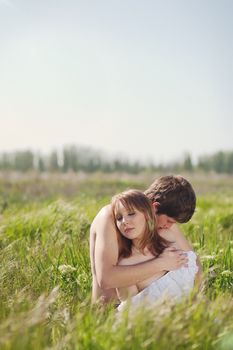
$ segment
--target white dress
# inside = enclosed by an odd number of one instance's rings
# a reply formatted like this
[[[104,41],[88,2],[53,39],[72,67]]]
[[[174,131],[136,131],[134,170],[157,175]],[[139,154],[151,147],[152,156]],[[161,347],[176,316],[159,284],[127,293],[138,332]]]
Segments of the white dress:
[[[188,259],[188,266],[179,269],[174,271],[170,271],[166,274],[157,280],[153,282],[147,287],[136,295],[130,298],[129,300],[121,302],[121,303],[118,307],[118,311],[123,311],[126,307],[129,301],[132,308],[136,308],[141,305],[150,305],[156,301],[163,297],[168,297],[169,299],[173,299],[178,300],[187,295],[191,292],[194,286],[195,276],[198,270],[196,262],[197,255],[192,251],[188,251],[186,252]]]

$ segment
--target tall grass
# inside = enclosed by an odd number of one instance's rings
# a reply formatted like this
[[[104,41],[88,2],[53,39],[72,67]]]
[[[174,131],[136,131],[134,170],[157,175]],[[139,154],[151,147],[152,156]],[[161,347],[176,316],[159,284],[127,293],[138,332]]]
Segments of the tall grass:
[[[35,187],[32,194],[32,182],[21,184],[17,188],[17,183],[1,183],[1,192],[8,204],[2,207],[0,226],[0,257],[1,261],[0,276],[0,348],[5,350],[34,349],[170,349],[218,349],[225,350],[232,349],[233,331],[232,315],[233,311],[233,261],[232,257],[233,247],[233,194],[230,189],[224,195],[216,192],[199,196],[197,210],[191,222],[182,226],[183,230],[202,260],[205,276],[205,285],[199,294],[194,293],[189,299],[176,304],[166,301],[156,305],[150,310],[142,310],[132,318],[127,311],[119,322],[114,308],[111,304],[104,310],[90,304],[91,278],[89,255],[89,227],[94,216],[101,207],[109,201],[111,195],[126,188],[132,187],[145,188],[146,184],[127,181],[94,181],[83,183],[76,193],[65,193],[63,179],[57,190],[47,191],[44,187],[41,196],[35,196],[37,183],[33,182]],[[26,192],[28,200],[24,198]]]

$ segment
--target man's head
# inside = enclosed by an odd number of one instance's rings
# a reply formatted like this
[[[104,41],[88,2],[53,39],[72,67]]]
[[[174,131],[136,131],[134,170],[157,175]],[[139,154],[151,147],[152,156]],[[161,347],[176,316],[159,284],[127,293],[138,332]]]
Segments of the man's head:
[[[164,176],[157,179],[152,184],[145,192],[147,196],[151,201],[155,209],[157,217],[157,225],[159,229],[164,228],[168,229],[172,224],[176,222],[183,223],[188,222],[191,218],[195,210],[196,204],[196,196],[194,191],[190,183],[180,175],[172,176]]]

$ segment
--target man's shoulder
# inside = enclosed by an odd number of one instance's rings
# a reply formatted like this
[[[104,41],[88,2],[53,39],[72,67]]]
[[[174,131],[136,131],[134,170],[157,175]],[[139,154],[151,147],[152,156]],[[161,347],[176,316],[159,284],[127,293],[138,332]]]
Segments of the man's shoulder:
[[[173,231],[170,229],[160,229],[159,231],[159,235],[163,238],[170,242],[174,242],[175,239]]]
[[[104,206],[97,214],[93,221],[91,225],[91,229],[94,229],[100,225],[102,225],[113,221],[112,211],[111,208],[111,204]]]
[[[169,230],[165,230],[161,237],[163,237],[169,241],[174,242],[175,242],[178,248],[183,250],[184,251],[192,250],[193,249],[192,246],[186,238],[181,230],[177,224],[173,224]]]
[[[184,237],[183,233],[182,233],[177,224],[173,224],[169,229],[165,229],[159,230],[159,234],[164,238],[169,241],[172,242],[176,241],[176,239],[180,237]]]
[[[101,208],[99,212],[97,214],[94,220],[100,218],[111,218],[112,216],[112,214],[111,205],[109,204]]]

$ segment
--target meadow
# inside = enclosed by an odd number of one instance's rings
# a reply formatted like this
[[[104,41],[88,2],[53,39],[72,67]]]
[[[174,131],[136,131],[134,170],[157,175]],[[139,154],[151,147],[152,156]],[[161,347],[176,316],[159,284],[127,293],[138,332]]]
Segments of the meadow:
[[[146,189],[156,175],[148,173],[136,176],[95,174],[87,176],[83,174],[49,175],[5,173],[0,175],[0,350],[13,350],[106,349],[120,350],[133,349],[202,349],[213,349],[228,350],[233,349],[233,185],[233,176],[197,175],[187,175],[197,193],[197,209],[191,221],[181,226],[184,233],[192,243],[203,264],[205,281],[200,292],[194,292],[189,299],[176,304],[166,302],[154,308],[149,315],[144,309],[131,320],[126,313],[120,322],[116,323],[116,311],[111,304],[105,309],[91,305],[90,299],[91,285],[91,276],[89,256],[89,230],[91,222],[100,208],[109,202],[112,195],[128,188]]]

